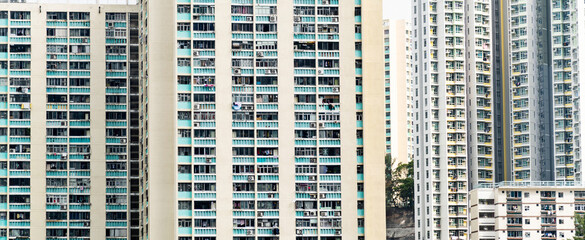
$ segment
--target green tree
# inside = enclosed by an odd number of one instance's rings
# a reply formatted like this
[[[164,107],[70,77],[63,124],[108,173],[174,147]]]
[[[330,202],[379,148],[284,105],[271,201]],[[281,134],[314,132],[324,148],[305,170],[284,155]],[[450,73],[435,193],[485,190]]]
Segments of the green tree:
[[[574,218],[575,230],[575,235],[573,239],[576,240],[585,240],[585,216],[582,214],[576,213]]]
[[[395,172],[400,175],[395,186],[396,191],[399,199],[403,206],[410,208],[414,206],[414,178],[413,180],[414,172],[413,161],[406,163],[406,164],[402,163],[398,165]]]
[[[387,206],[392,207],[412,207],[414,203],[414,182],[413,177],[414,173],[413,162],[406,163],[401,163],[396,166],[396,159],[393,159],[390,154],[387,154],[385,158],[386,167],[385,171],[386,177],[386,198]]]

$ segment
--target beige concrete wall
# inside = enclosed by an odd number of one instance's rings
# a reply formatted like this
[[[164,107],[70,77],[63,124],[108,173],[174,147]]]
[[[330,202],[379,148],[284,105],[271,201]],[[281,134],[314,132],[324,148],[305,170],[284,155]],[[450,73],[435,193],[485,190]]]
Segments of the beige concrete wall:
[[[217,192],[216,190],[217,207],[217,239],[232,239],[233,235],[232,204],[232,196],[233,191],[232,184],[232,121],[231,98],[232,92],[231,69],[231,47],[226,47],[231,45],[231,21],[218,21],[221,19],[231,19],[231,3],[228,1],[216,1],[216,46],[223,46],[221,47],[216,47],[216,98],[217,102],[216,107],[216,176]]]
[[[294,109],[294,73],[293,62],[294,56],[292,40],[294,36],[293,21],[293,11],[287,9],[293,9],[293,1],[279,1],[278,10],[279,15],[278,18],[278,54],[279,58],[278,77],[278,92],[279,98],[286,101],[279,101],[279,161],[279,187],[282,191],[279,192],[280,208],[280,239],[287,240],[294,240],[296,232],[295,223],[295,192],[290,190],[295,189],[295,151],[294,120],[295,122]],[[280,44],[282,42],[287,44]]]
[[[357,145],[356,136],[356,112],[355,70],[355,19],[341,16],[353,16],[355,6],[353,1],[340,1],[339,21],[340,31],[340,42],[340,103],[341,107],[340,116],[341,146],[341,168],[342,214],[343,218],[342,223],[342,233],[343,239],[357,239],[358,234],[356,230],[358,226],[357,221],[357,153],[355,150]]]
[[[148,85],[147,89],[148,95],[148,175],[149,201],[148,218],[149,224],[148,235],[149,239],[177,239],[177,186],[176,182],[177,174],[177,166],[176,162],[177,148],[176,126],[177,122],[176,101],[176,49],[175,44],[176,28],[175,24],[176,14],[176,8],[173,1],[148,1]]]
[[[383,239],[386,237],[385,210],[385,173],[384,175],[385,163],[384,159],[385,153],[385,120],[384,101],[385,97],[384,86],[384,57],[382,21],[382,1],[362,1],[362,32],[363,42],[362,46],[363,62],[363,98],[364,120],[364,183],[365,205],[365,235],[366,239]]]

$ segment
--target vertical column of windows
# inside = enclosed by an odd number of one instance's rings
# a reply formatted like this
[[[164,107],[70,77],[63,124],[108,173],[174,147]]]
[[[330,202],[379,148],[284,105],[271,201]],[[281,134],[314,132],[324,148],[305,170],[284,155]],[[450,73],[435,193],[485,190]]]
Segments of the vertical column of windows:
[[[573,157],[574,156],[573,149],[573,96],[571,76],[572,71],[571,56],[571,1],[567,0],[553,0],[551,6],[551,29],[552,72],[552,81],[554,124],[554,157],[555,175],[554,179],[558,181],[568,180],[570,181],[574,180],[575,171]]]
[[[464,46],[465,42],[464,17],[464,6],[463,1],[456,0],[454,1],[445,1],[444,24],[445,58],[446,70],[445,68],[446,79],[444,88],[447,93],[444,98],[447,114],[446,124],[447,130],[444,136],[446,143],[448,160],[447,171],[447,176],[454,176],[461,173],[460,169],[465,170],[467,165],[466,134],[461,132],[453,132],[449,130],[453,125],[455,130],[460,125],[461,129],[465,129],[466,123],[466,98],[464,94],[457,94],[465,91],[465,61]],[[448,178],[447,188],[446,190],[449,204],[448,209],[441,209],[450,213],[448,221],[449,237],[467,237],[467,217],[456,214],[451,214],[453,211],[458,212],[460,208],[466,209],[467,205],[467,178],[454,178]],[[442,68],[438,66],[440,62],[431,62],[431,71],[437,71]],[[436,95],[442,95],[439,91],[442,87],[431,89]],[[436,181],[434,185],[439,186],[441,181]]]
[[[194,1],[192,5],[187,1],[177,1],[177,8],[177,82],[178,94],[177,98],[178,124],[177,134],[178,152],[178,221],[179,240],[190,239],[192,235],[197,239],[207,239],[214,240],[216,233],[216,156],[215,113],[216,106],[215,81],[215,2],[211,1]]]
[[[0,127],[0,140],[2,144],[0,144],[0,239],[7,239],[8,223],[8,203],[7,205],[8,197],[8,155],[8,99],[7,95],[8,87],[8,65],[9,55],[8,26],[9,26],[8,22],[9,11],[0,11],[0,88],[1,92],[0,97]]]
[[[530,86],[528,74],[528,63],[529,57],[528,48],[527,5],[527,1],[515,1],[510,4],[509,12],[510,20],[510,58],[512,108],[512,129],[514,145],[513,152],[514,180],[530,179],[530,158],[531,154],[530,143],[532,139],[530,137],[530,119],[529,96],[530,90],[534,86]]]
[[[339,9],[337,1],[295,1],[294,6],[294,70],[295,136],[295,163],[296,231],[297,239],[308,240],[319,239],[333,239],[341,234],[341,160],[340,137],[339,52]]]
[[[476,116],[470,116],[471,119],[476,119],[477,123],[474,130],[477,135],[477,146],[469,152],[477,152],[477,181],[473,184],[492,183],[494,174],[492,134],[493,122],[492,111],[492,93],[491,70],[491,31],[490,4],[482,1],[478,1],[474,3],[473,15],[474,21],[472,25],[474,29],[468,28],[471,33],[473,29],[475,34],[468,35],[471,41],[475,43],[470,51],[473,51],[471,62],[475,63],[475,70],[470,69],[469,75],[476,73],[470,77],[475,77],[475,82],[471,85],[475,87],[474,91],[476,99],[475,105],[477,113]],[[465,175],[458,174],[450,175],[450,177],[461,178],[466,178]],[[458,94],[465,95],[464,91],[460,92],[449,92],[452,94]]]
[[[6,45],[0,48],[0,52],[4,52],[5,58],[9,61],[0,61],[0,75],[6,75],[0,79],[0,101],[4,110],[0,110],[0,134],[2,141],[0,145],[0,171],[0,229],[0,237],[30,237],[30,231],[30,119],[30,90],[31,60],[31,14],[27,11],[12,11],[0,13],[4,28],[0,32]]]
[[[139,78],[140,71],[139,60],[139,42],[140,38],[139,33],[139,17],[138,13],[128,13],[129,35],[129,52],[126,53],[129,63],[130,68],[128,73],[129,87],[128,101],[129,133],[127,141],[129,145],[129,179],[130,183],[129,198],[129,211],[130,239],[138,239],[139,235],[140,211],[140,205],[139,201],[140,185],[139,165],[140,153],[139,137],[140,133],[139,124],[140,119],[139,115],[140,101]]]
[[[137,41],[136,36],[133,40],[130,36],[130,31],[136,31],[130,29],[127,13],[106,13],[105,17],[106,29],[106,79],[105,83],[106,95],[106,135],[106,224],[106,238],[111,239],[127,239],[128,233],[128,201],[129,185],[128,181],[129,159],[129,111],[129,77],[133,71],[138,72],[138,64],[129,62],[130,54],[129,40]]]
[[[364,232],[365,221],[364,214],[364,178],[363,165],[364,161],[363,146],[363,105],[362,101],[363,97],[362,86],[362,52],[362,42],[361,33],[362,23],[361,19],[362,15],[361,10],[361,2],[355,6],[354,12],[355,24],[355,47],[356,91],[356,114],[357,130],[356,134],[357,138],[357,177],[358,181],[357,186],[358,196],[358,200],[357,204],[358,208],[358,239],[361,240],[365,239]],[[391,112],[390,105],[390,101],[389,64],[385,72],[385,79],[389,79],[385,83],[385,93],[387,97],[385,97],[386,113],[385,115],[387,128],[385,132],[386,136],[386,145],[390,146],[391,142],[390,116]],[[389,51],[387,47],[389,47],[389,39],[385,39],[385,59],[389,59]],[[390,148],[388,146],[387,151],[389,152]]]
[[[86,12],[47,12],[47,104],[46,108],[47,114],[47,160],[47,218],[47,237],[60,237],[89,238],[90,216],[90,161],[91,157],[90,138],[90,46],[90,14]]]
[[[231,11],[232,41],[232,84],[233,180],[233,234],[235,240],[245,240],[257,238],[263,240],[271,240],[278,239],[279,231],[279,196],[278,117],[278,108],[277,9],[277,0],[257,0],[255,1],[232,1]]]
[[[148,240],[149,238],[149,206],[148,202],[149,198],[149,182],[148,147],[148,94],[149,79],[148,74],[149,70],[148,61],[149,57],[148,40],[149,35],[148,26],[148,13],[149,9],[148,0],[143,0],[141,4],[139,19],[140,23],[140,36],[139,40],[140,58],[140,68],[139,91],[140,96],[139,101],[139,122],[140,128],[139,151],[139,186],[140,190],[139,201],[140,208],[139,219],[139,234],[140,238]]]
[[[315,1],[295,1],[294,6],[294,75],[295,97],[294,101],[295,107],[295,185],[296,239],[302,240],[318,240],[318,204],[318,169],[317,136],[318,126],[317,81],[317,45],[316,41],[317,35],[317,21]]]

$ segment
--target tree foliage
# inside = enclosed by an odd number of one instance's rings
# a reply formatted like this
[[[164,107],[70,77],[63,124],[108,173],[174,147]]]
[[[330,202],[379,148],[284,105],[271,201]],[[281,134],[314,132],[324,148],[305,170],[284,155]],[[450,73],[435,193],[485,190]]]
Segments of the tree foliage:
[[[576,213],[575,216],[574,220],[575,228],[575,235],[573,239],[576,240],[585,240],[585,216],[582,214]]]
[[[413,178],[414,174],[414,167],[413,162],[396,164],[396,160],[394,159],[388,154],[385,159],[386,167],[385,174],[386,172],[386,199],[388,207],[404,207],[411,208],[414,204],[414,182]]]

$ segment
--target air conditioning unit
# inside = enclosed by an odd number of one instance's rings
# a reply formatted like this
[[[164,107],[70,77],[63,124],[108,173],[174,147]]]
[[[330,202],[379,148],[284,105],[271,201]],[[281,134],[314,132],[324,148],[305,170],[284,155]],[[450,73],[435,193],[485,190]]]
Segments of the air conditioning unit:
[[[317,163],[317,158],[311,158],[310,161],[310,163]]]
[[[319,195],[320,199],[326,199],[326,194],[324,193],[322,193]]]
[[[335,235],[341,235],[341,230],[336,230],[335,233]]]
[[[196,122],[192,124],[194,125],[192,126],[196,127],[200,127],[200,123],[198,122]]]
[[[10,149],[10,153],[15,153],[17,151],[14,149]]]
[[[300,16],[295,16],[294,19],[295,22],[301,22],[302,20]]]
[[[193,56],[199,56],[200,55],[199,51],[193,51]]]
[[[264,56],[263,52],[257,52],[256,56],[259,57],[264,57]]]
[[[321,211],[320,214],[320,216],[327,216],[328,215],[326,211]]]
[[[232,71],[234,71],[234,74],[238,75],[241,74],[241,69],[237,68],[236,68]]]
[[[247,180],[250,182],[253,182],[255,179],[255,177],[253,176],[248,176]]]
[[[126,138],[122,138],[121,140],[120,138],[120,143],[124,144],[127,143],[127,139]]]
[[[267,194],[268,198],[274,198],[274,193],[269,193]]]
[[[67,122],[66,121],[62,121],[61,124],[61,126],[67,126]]]
[[[88,39],[87,38],[83,38],[82,41],[82,43],[88,43]]]
[[[309,181],[316,181],[316,176],[309,176]]]
[[[323,74],[323,70],[320,69],[317,71],[318,75],[322,75]]]
[[[246,21],[253,21],[253,17],[251,16],[247,16],[246,19]]]
[[[306,211],[305,211],[303,215],[306,217],[310,216],[310,212]]]
[[[303,235],[303,230],[301,229],[297,229],[296,232],[297,235]]]
[[[200,104],[193,104],[193,110],[200,110]]]
[[[332,20],[332,22],[338,22],[339,20],[337,17],[333,17]]]
[[[319,123],[319,127],[322,128],[326,127],[325,126],[325,123]]]
[[[273,173],[279,173],[279,168],[278,167],[274,167],[273,169]]]
[[[247,230],[247,235],[254,235],[254,230]]]
[[[264,216],[264,212],[258,212],[257,216],[258,214],[258,217],[263,217]]]
[[[310,127],[312,128],[316,128],[317,126],[317,124],[315,123],[310,123]]]
[[[334,211],[334,216],[341,216],[341,211],[336,211],[335,213]]]
[[[269,19],[270,22],[276,22],[277,18],[276,16],[270,16]]]
[[[61,160],[66,160],[67,158],[67,154],[62,154],[61,156]]]
[[[317,199],[317,194],[310,194],[310,199]]]
[[[211,158],[206,158],[205,162],[206,160],[206,163],[212,163],[213,161],[213,159]]]
[[[340,90],[339,87],[333,87],[332,92],[335,93],[339,93]]]
[[[194,16],[193,17],[194,20],[199,20],[200,18],[200,16],[198,15],[196,15]]]
[[[328,39],[331,40],[335,39],[334,38],[334,36],[332,35],[328,35]]]
[[[50,59],[57,59],[57,55],[50,55]]]
[[[61,205],[60,208],[62,210],[67,210],[67,205]]]

